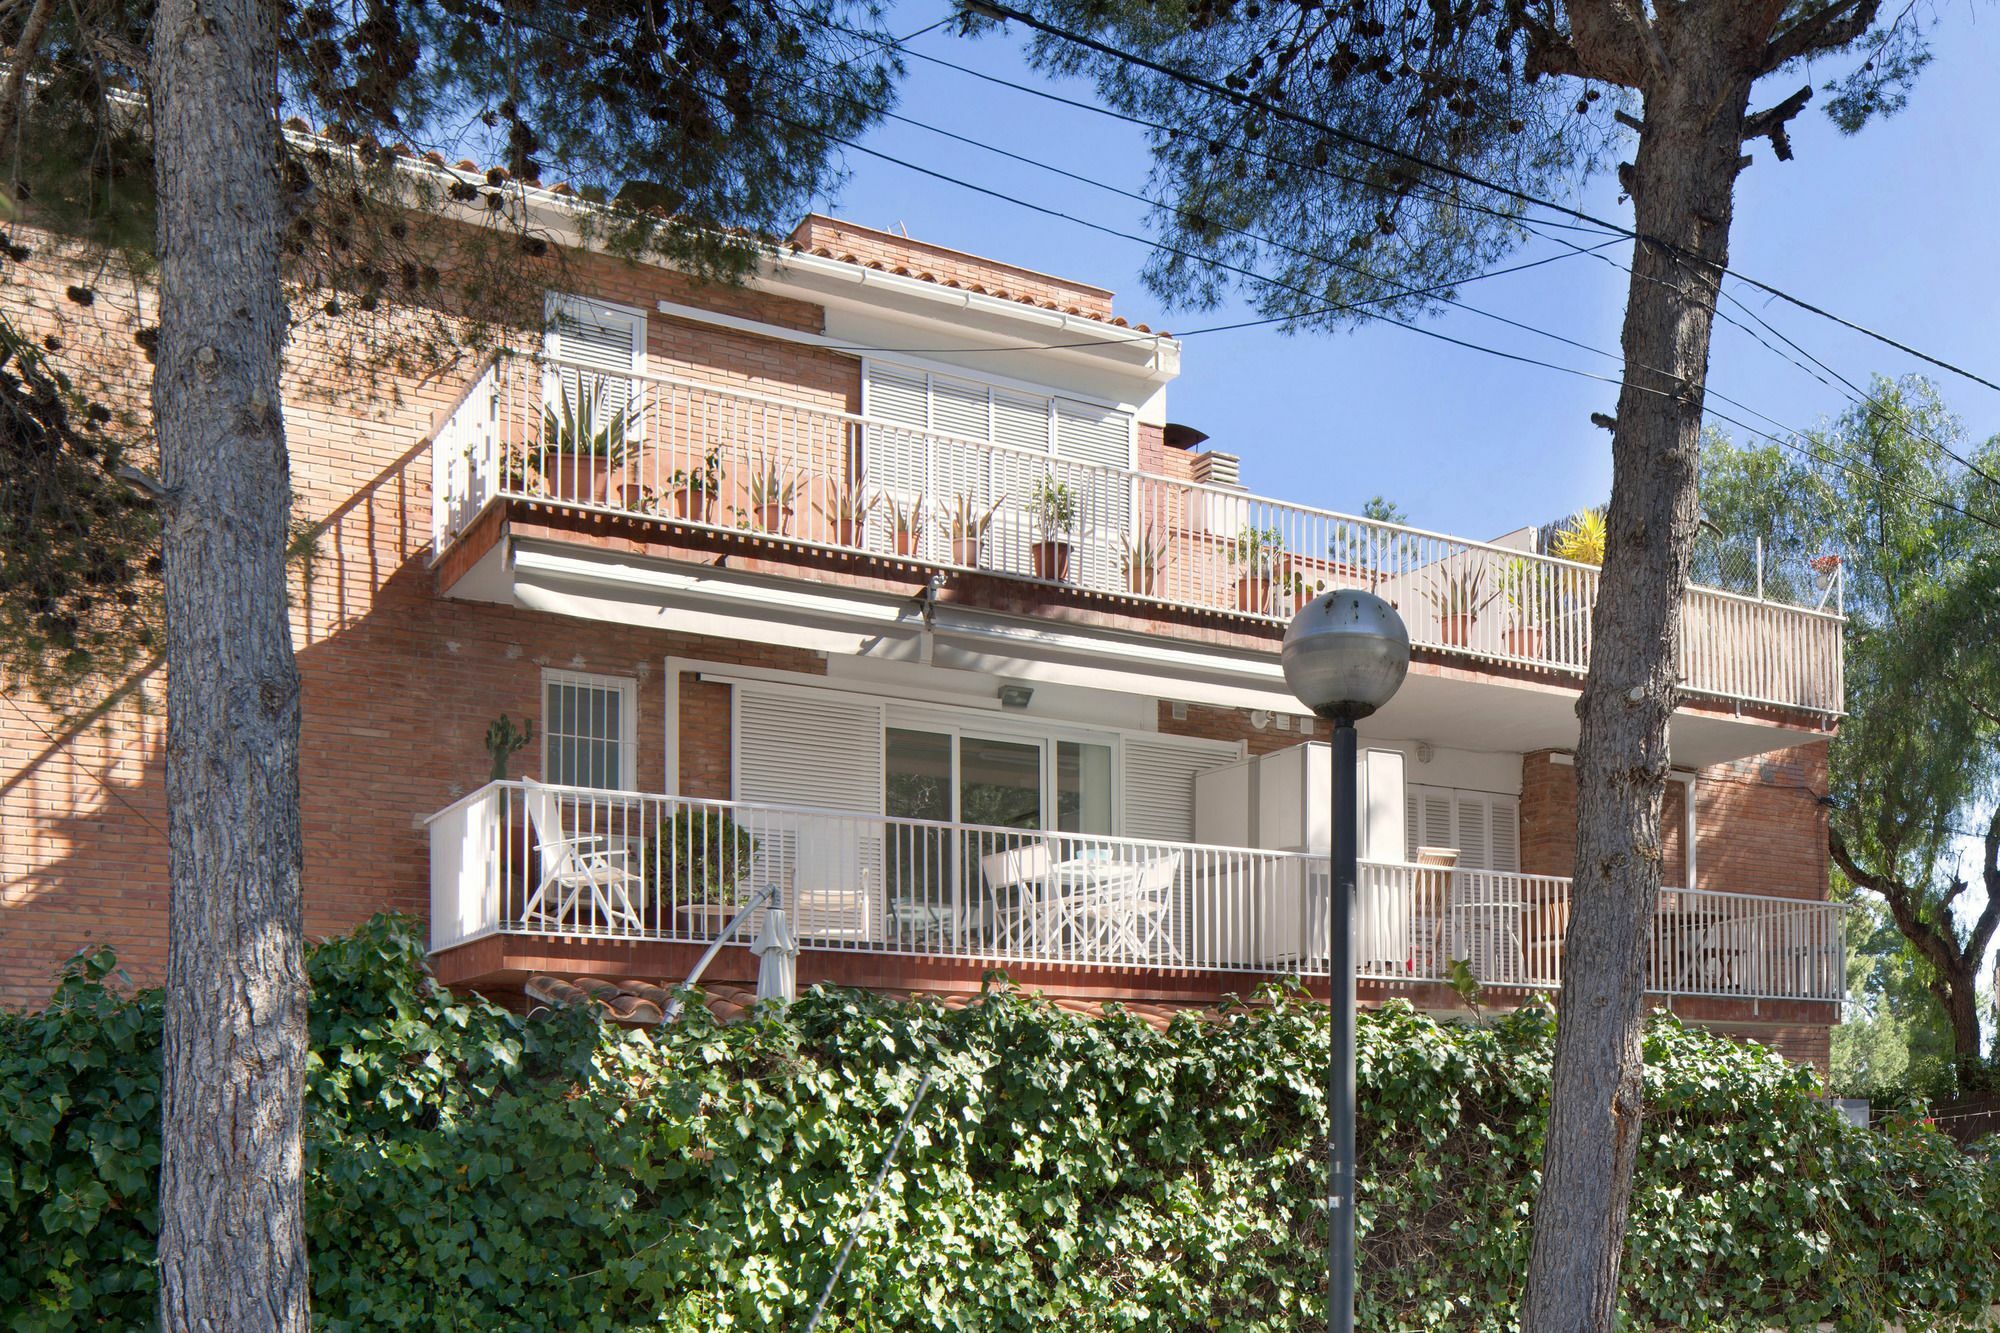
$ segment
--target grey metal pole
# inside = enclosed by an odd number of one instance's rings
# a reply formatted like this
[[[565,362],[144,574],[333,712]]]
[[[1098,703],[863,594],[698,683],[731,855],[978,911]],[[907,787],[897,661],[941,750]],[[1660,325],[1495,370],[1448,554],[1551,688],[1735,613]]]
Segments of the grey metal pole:
[[[1354,921],[1358,872],[1357,787],[1357,736],[1352,719],[1334,719],[1332,745],[1330,856],[1330,963],[1329,990],[1331,1033],[1329,1100],[1331,1121],[1329,1182],[1330,1204],[1328,1333],[1351,1333],[1354,1327],[1355,1251],[1356,995],[1354,952]]]

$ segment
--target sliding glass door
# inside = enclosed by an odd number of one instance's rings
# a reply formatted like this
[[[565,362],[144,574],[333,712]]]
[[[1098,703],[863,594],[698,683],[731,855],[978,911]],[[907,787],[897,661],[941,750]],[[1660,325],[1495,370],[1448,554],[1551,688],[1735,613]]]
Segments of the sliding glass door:
[[[910,726],[887,729],[885,811],[892,820],[919,821],[891,826],[888,866],[892,907],[899,931],[906,935],[988,929],[993,889],[1031,878],[1031,866],[1064,859],[1067,840],[1046,834],[1109,835],[1113,830],[1114,791],[1113,750],[1110,743],[1028,735],[994,735],[980,728]],[[976,831],[942,825],[976,826]]]

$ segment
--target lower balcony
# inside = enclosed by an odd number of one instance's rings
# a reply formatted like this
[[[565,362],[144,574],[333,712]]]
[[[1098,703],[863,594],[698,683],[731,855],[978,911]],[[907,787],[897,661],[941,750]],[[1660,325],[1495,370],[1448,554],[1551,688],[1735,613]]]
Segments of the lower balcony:
[[[446,981],[501,989],[534,970],[653,976],[672,985],[758,888],[775,887],[801,943],[800,976],[899,989],[975,985],[988,969],[1113,995],[1196,998],[1249,989],[1261,977],[1326,978],[1329,882],[1326,858],[1302,853],[884,817],[880,815],[512,782],[490,783],[430,818],[432,950]],[[1357,956],[1365,993],[1449,1007],[1456,963],[1501,1000],[1560,987],[1571,882],[1562,878],[1431,865],[1365,861],[1360,869]],[[1669,889],[1660,896],[1648,964],[1648,991],[1828,1023],[1845,990],[1842,904],[1739,893]],[[735,942],[747,943],[761,923],[753,916]]]

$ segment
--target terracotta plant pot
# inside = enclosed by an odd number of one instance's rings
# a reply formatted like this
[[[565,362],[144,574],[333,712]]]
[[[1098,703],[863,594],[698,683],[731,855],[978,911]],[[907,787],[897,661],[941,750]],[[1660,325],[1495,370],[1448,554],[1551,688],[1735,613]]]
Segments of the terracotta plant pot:
[[[1530,660],[1538,660],[1541,656],[1542,630],[1535,628],[1518,628],[1511,628],[1506,632],[1505,639],[1506,650],[1509,655]]]
[[[961,537],[951,538],[952,563],[973,569],[980,565],[983,537]]]
[[[777,534],[788,533],[794,513],[793,508],[775,503],[756,505],[755,512],[758,526],[763,532]]]
[[[1269,575],[1247,576],[1239,578],[1237,586],[1237,610],[1247,613],[1267,613],[1271,609],[1273,580]]]
[[[1071,548],[1068,543],[1057,541],[1035,542],[1031,548],[1035,578],[1061,582],[1068,581]]]
[[[550,458],[549,481],[553,498],[578,503],[608,503],[612,468],[609,460],[601,456],[558,454]]]
[[[849,548],[858,548],[862,546],[862,524],[851,518],[841,518],[834,521],[834,540],[837,545]]]
[[[1148,597],[1154,595],[1156,583],[1156,571],[1135,569],[1127,572],[1128,589],[1133,595]]]
[[[621,507],[629,511],[642,512],[647,511],[647,488],[637,483],[624,483],[620,489],[620,497]]]
[[[683,489],[675,492],[675,508],[678,517],[696,523],[708,523],[713,498],[704,490]]]
[[[1440,618],[1440,638],[1443,643],[1454,646],[1463,647],[1469,644],[1474,617],[1467,615],[1448,615]]]
[[[919,555],[922,543],[922,536],[920,532],[897,531],[893,535],[894,550],[899,557],[914,558]]]

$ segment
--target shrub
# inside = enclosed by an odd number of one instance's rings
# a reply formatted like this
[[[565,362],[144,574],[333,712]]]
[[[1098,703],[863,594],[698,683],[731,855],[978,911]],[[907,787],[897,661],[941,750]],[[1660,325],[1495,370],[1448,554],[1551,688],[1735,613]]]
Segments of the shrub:
[[[308,1117],[309,1227],[316,1317],[324,1328],[800,1328],[924,1071],[936,1077],[852,1256],[824,1329],[1292,1330],[1322,1321],[1325,1025],[1321,1008],[1284,996],[1157,1032],[1125,1016],[1083,1021],[1003,987],[959,1011],[821,989],[777,1015],[722,1028],[697,1006],[673,1029],[623,1030],[572,1012],[529,1021],[431,986],[409,924],[384,918],[316,949]],[[2000,1298],[2000,1169],[1915,1122],[1858,1132],[1818,1103],[1811,1073],[1663,1018],[1646,1038],[1648,1101],[1625,1272],[1631,1328],[1872,1328],[1889,1315],[1929,1328]],[[1553,1020],[1533,1009],[1482,1027],[1441,1025],[1397,1004],[1361,1020],[1363,1326],[1381,1329],[1489,1329],[1513,1324],[1540,1148]],[[46,1011],[0,1018],[0,1306],[11,1329],[143,1326],[151,1320],[159,1021],[158,995],[115,987],[108,954],[76,963]]]

